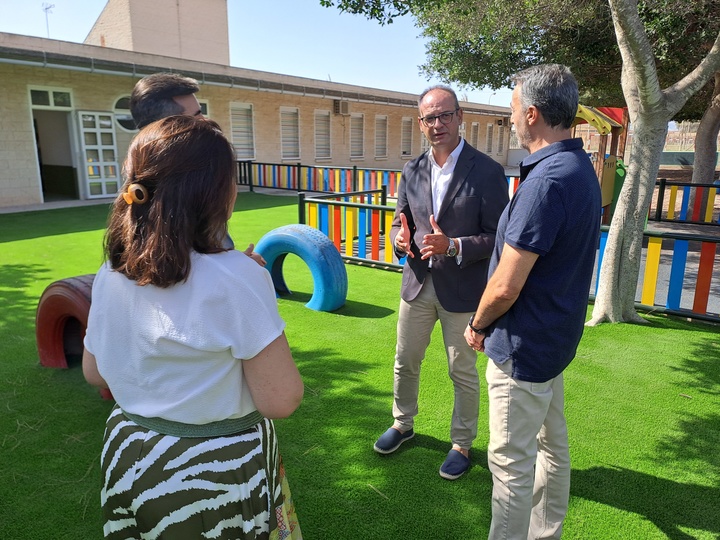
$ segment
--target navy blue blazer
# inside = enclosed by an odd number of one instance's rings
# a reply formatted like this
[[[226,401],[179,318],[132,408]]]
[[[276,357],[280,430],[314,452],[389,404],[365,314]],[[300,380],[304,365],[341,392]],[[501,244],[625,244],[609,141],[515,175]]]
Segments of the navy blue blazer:
[[[435,218],[438,225],[447,236],[462,239],[462,263],[458,265],[456,259],[440,255],[432,255],[432,277],[438,300],[445,310],[452,312],[475,312],[486,285],[489,259],[493,251],[498,220],[509,200],[507,180],[502,166],[488,156],[469,145],[466,141],[460,154],[444,200]],[[420,260],[423,235],[432,233],[429,218],[433,211],[431,181],[431,163],[427,152],[405,164],[399,186],[397,206],[390,237],[393,245],[400,228],[399,213],[404,213],[413,237],[411,249],[416,257],[407,257],[403,270],[401,297],[409,302],[417,296],[428,273],[429,260]],[[401,258],[405,254],[396,251],[396,255]]]

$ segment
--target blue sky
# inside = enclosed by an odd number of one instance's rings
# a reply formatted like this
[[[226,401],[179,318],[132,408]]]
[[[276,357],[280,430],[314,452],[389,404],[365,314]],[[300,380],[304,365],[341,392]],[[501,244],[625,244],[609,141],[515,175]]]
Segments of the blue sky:
[[[231,65],[239,67],[418,94],[436,80],[427,81],[418,71],[425,59],[425,43],[410,17],[397,19],[390,25],[382,26],[363,17],[320,6],[319,0],[229,0],[228,5]],[[42,37],[56,39],[74,42],[82,42],[105,5],[105,0],[0,0],[0,31]],[[466,94],[468,101],[509,107],[510,89],[497,91],[462,89],[456,88],[461,98]],[[54,5],[47,13],[47,20],[43,5]]]

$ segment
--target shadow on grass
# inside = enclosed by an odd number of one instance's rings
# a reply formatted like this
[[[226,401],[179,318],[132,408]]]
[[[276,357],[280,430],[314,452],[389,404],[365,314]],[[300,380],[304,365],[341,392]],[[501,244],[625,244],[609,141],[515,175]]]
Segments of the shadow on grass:
[[[617,466],[600,466],[588,469],[572,471],[572,495],[591,500],[643,516],[672,540],[688,540],[696,537],[683,532],[682,528],[709,532],[715,538],[720,538],[720,485],[715,479],[714,485],[703,485],[676,481]],[[659,441],[652,457],[659,467],[679,471],[698,471],[713,479],[720,477],[720,414],[698,415],[692,412],[694,399],[718,402],[720,391],[720,345],[717,340],[717,330],[708,326],[708,333],[693,348],[689,357],[679,360],[677,367],[671,368],[680,376],[677,384],[679,399],[687,400],[687,410],[677,412],[679,419],[670,434]],[[704,331],[698,324],[669,319],[653,322],[658,326],[676,330]]]
[[[22,212],[10,214],[0,214],[0,243],[104,229],[106,228],[111,204],[100,204],[88,206]],[[297,197],[281,197],[248,192],[239,192],[234,209],[235,213],[250,210],[258,210],[289,206],[297,206]]]
[[[620,467],[610,466],[601,466],[583,470],[572,470],[572,495],[594,501],[643,516],[661,530],[670,540],[689,540],[697,537],[682,532],[681,527],[706,531],[715,535],[720,534],[720,515],[717,510],[720,499],[720,488],[677,482]]]
[[[51,270],[41,265],[28,265],[10,264],[0,266],[0,287],[2,291],[0,298],[0,326],[3,330],[3,340],[6,347],[22,337],[35,334],[35,317],[39,296],[35,298],[28,295],[28,290],[33,283],[47,280]]]
[[[379,319],[395,314],[394,310],[368,303],[346,300],[345,304],[340,308],[332,312],[334,314],[347,317],[351,317],[363,319]],[[312,293],[293,291],[291,293],[281,295],[280,298],[295,303],[307,304],[312,297]]]
[[[342,356],[341,349],[320,348],[293,352],[306,386],[305,397],[301,406],[290,419],[277,421],[281,452],[288,457],[285,461],[303,532],[309,538],[464,538],[471,531],[481,537],[489,524],[490,476],[486,469],[477,465],[485,461],[481,455],[476,456],[473,468],[460,481],[450,482],[441,478],[437,472],[449,449],[449,442],[420,432],[392,455],[379,455],[371,449],[374,441],[391,424],[392,362],[388,360],[388,369],[375,363]],[[314,502],[312,509],[304,504],[305,496]],[[387,385],[378,385],[376,381],[387,378]]]
[[[106,227],[109,210],[109,205],[102,204],[89,206],[27,212],[0,215],[0,243],[54,236],[104,229]]]
[[[297,206],[298,202],[297,194],[293,192],[293,196],[287,195],[283,196],[262,194],[254,192],[241,192],[239,191],[233,211],[254,210],[290,206]]]

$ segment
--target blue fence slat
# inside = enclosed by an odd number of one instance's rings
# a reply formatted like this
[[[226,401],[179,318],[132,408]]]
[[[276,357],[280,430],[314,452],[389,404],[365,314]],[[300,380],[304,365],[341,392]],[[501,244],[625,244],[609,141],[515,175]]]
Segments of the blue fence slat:
[[[687,258],[688,248],[688,240],[674,240],[673,258],[671,266],[666,307],[669,309],[680,309],[680,304]]]
[[[329,237],[329,205],[325,204],[318,204],[318,224],[319,230]]]
[[[358,213],[359,217],[358,230],[358,257],[362,258],[366,258],[366,243],[367,221],[367,217],[366,210],[361,209]]]
[[[681,221],[687,221],[688,210],[690,195],[690,186],[683,186],[683,197],[680,214],[679,219]]]
[[[608,231],[601,231],[600,235],[598,255],[596,275],[596,279],[595,290],[594,294],[597,295],[600,279],[600,272],[602,265],[605,250],[608,236]]]

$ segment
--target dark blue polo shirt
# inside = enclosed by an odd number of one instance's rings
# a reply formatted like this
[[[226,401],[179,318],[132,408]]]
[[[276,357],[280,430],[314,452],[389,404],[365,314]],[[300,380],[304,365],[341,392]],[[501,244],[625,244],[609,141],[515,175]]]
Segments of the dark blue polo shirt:
[[[582,148],[582,139],[568,139],[543,148],[525,158],[521,164],[521,184],[500,219],[489,270],[490,276],[496,269],[504,244],[539,255],[518,298],[511,308],[492,325],[485,340],[485,354],[499,364],[513,358],[513,378],[534,382],[544,382],[559,375],[573,359],[583,331],[594,262],[598,245],[601,203],[601,194],[598,180],[590,160]]]

